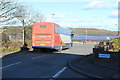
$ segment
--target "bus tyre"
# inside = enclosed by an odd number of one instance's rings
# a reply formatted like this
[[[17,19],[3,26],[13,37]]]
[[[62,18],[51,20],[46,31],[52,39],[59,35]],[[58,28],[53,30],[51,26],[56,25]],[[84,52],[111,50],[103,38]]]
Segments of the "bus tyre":
[[[71,46],[69,44],[68,49],[71,49]]]
[[[68,47],[68,49],[71,49],[71,44],[69,44]]]
[[[40,49],[41,52],[46,52],[46,50],[44,49]]]
[[[61,52],[62,50],[62,43],[59,47],[58,51]]]
[[[38,50],[35,48],[33,48],[34,53],[36,51]]]
[[[35,48],[34,47],[33,52],[41,52],[40,49]]]

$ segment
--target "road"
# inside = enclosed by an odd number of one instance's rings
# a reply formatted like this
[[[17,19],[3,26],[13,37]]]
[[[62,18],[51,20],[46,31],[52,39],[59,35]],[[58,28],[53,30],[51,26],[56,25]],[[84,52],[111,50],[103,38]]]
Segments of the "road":
[[[87,78],[87,76],[80,74],[76,72],[69,68],[68,63],[69,61],[78,57],[79,57],[92,53],[92,49],[94,46],[94,44],[74,44],[74,46],[70,49],[64,50],[61,52],[56,52],[52,51],[46,52],[37,52],[27,51],[14,53],[10,55],[8,55],[2,58],[2,67],[0,67],[0,70],[2,70],[2,77],[5,78],[50,78],[48,79],[57,78]]]

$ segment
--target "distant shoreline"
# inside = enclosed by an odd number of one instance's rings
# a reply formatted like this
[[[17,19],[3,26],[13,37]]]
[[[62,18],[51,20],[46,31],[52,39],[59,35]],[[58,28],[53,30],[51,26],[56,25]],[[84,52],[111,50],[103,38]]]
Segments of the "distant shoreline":
[[[88,36],[84,35],[74,35],[74,38],[72,39],[77,40],[86,40],[87,37],[87,40],[108,40],[108,37],[110,39],[114,38],[118,38],[118,36],[111,35],[103,36],[92,36],[86,35]]]
[[[118,31],[114,31],[102,29],[90,28],[73,28],[69,27],[68,29],[70,29],[74,31],[72,32],[76,35],[86,35],[87,34],[89,36],[117,36],[118,35]]]

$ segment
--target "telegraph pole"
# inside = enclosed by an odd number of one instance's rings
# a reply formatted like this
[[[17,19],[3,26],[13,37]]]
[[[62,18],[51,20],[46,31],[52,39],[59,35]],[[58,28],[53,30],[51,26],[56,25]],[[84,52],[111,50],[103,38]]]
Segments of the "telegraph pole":
[[[23,50],[29,50],[29,48],[27,48],[27,44],[25,42],[25,28],[24,23],[25,23],[23,18],[22,22],[23,26],[22,25],[23,35],[23,40],[21,50],[25,51]]]
[[[86,44],[87,42],[87,26],[86,28]]]
[[[120,39],[120,26],[118,24],[118,36]],[[117,25],[116,23],[115,25]]]
[[[24,19],[22,20],[23,26],[23,45],[22,45],[24,48],[25,44],[25,32],[24,23]]]

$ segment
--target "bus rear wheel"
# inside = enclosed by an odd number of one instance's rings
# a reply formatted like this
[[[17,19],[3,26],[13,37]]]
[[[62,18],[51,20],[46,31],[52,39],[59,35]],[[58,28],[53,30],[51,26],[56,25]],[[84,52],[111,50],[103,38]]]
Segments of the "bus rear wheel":
[[[62,50],[62,44],[60,44],[58,51],[61,52]]]
[[[41,50],[37,48],[33,48],[33,51],[36,52],[41,52]]]

